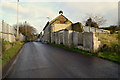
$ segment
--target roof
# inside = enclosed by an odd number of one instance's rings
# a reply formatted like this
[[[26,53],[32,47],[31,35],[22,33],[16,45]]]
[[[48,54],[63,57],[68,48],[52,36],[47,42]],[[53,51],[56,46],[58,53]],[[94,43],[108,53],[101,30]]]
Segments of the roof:
[[[51,24],[52,24],[61,17],[61,15],[68,21],[71,23],[73,23],[69,20],[67,19],[69,18],[67,18],[61,14],[55,18],[49,22],[49,20],[43,29],[44,31],[48,25]]]
[[[70,26],[71,28],[68,27],[68,30],[72,30],[78,32],[84,32],[84,30],[82,24],[80,22],[76,22],[78,23],[75,23]]]
[[[57,19],[60,19],[58,18],[62,15],[67,21],[70,21],[72,23],[70,20],[67,19],[69,18],[67,18],[61,14],[55,18],[54,19],[50,21],[50,24],[54,23]]]
[[[43,29],[44,31],[49,24],[49,20]]]

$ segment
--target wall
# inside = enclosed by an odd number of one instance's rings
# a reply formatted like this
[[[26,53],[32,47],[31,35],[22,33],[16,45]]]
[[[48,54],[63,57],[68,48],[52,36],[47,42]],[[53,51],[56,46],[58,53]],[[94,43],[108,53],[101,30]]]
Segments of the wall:
[[[71,25],[72,24],[54,24],[53,31],[54,32],[64,29]]]
[[[86,50],[93,53],[98,52],[102,46],[100,45],[102,45],[100,41],[98,39],[98,37],[97,37],[95,32],[79,32],[69,31],[64,30],[60,31],[57,32],[53,33],[52,34],[51,36],[52,40],[51,38],[51,43],[60,44],[62,44],[69,47],[72,47],[81,49]],[[47,41],[45,37],[43,35],[43,39],[44,41],[43,42]]]
[[[1,23],[1,29],[2,29],[0,33],[2,34],[0,36],[6,41],[12,42],[15,41],[15,36],[14,35],[15,31],[14,31],[13,27],[3,21],[1,21],[0,25]],[[3,35],[3,36],[2,37],[2,35]]]
[[[86,32],[84,33],[83,34],[83,46],[86,50],[90,50],[88,51],[93,52],[93,33],[91,32]]]
[[[15,38],[16,31],[13,29],[15,28],[3,21],[1,21],[0,23],[1,27],[0,25],[1,28],[0,29],[2,29],[0,32],[0,38],[2,38],[6,41],[12,42],[16,41]],[[20,41],[24,41],[25,40],[25,36],[21,34],[19,34],[19,37]]]
[[[82,24],[79,22],[75,23],[74,23],[67,27],[66,29],[68,30],[72,30],[78,32],[84,32],[84,30]]]
[[[68,47],[73,47],[73,31],[68,31]]]
[[[110,33],[110,31],[101,29],[96,28],[87,26],[83,26],[84,31],[87,32],[95,32],[106,33]]]
[[[25,41],[25,36],[20,33],[19,36],[19,41]]]
[[[97,37],[95,31],[93,34],[93,49],[94,51],[92,52],[98,52],[99,51],[102,46],[103,48],[103,43],[102,45],[101,41],[98,40],[98,35]],[[102,34],[104,33],[100,33],[98,34]]]
[[[42,31],[42,35],[41,40],[45,42],[51,42],[51,26],[52,25],[48,24],[45,30],[44,31],[43,33]],[[44,36],[43,37],[43,35],[44,35]]]
[[[80,33],[76,32],[71,33],[73,34],[73,38],[72,36],[73,40],[73,46],[76,48],[78,45],[78,40],[79,42],[78,38],[79,40],[78,35]]]

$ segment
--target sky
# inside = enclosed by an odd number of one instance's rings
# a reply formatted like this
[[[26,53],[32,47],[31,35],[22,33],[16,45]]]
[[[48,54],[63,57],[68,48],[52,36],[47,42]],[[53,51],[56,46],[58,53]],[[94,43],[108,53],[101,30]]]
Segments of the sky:
[[[102,16],[107,20],[106,24],[103,25],[103,27],[107,27],[111,25],[117,25],[118,23],[118,2],[117,0],[111,1],[113,0],[107,0],[103,2],[102,2],[99,0],[98,2],[93,0],[92,1],[92,2],[86,0],[82,1],[75,0],[74,2],[68,1],[69,0],[64,1],[62,0],[58,0],[57,2],[53,0],[53,1],[34,0],[19,0],[19,23],[22,23],[26,21],[31,25],[36,28],[38,33],[40,33],[44,27],[48,20],[51,20],[59,15],[59,11],[61,10],[63,11],[63,15],[65,16],[74,23],[79,22],[84,23],[82,22],[86,20],[86,15],[89,14],[98,15]],[[0,16],[0,20],[4,20],[7,23],[11,25],[13,25],[17,23],[17,5],[16,0],[0,0],[0,14],[3,14],[1,15]],[[46,18],[49,17],[50,19]]]

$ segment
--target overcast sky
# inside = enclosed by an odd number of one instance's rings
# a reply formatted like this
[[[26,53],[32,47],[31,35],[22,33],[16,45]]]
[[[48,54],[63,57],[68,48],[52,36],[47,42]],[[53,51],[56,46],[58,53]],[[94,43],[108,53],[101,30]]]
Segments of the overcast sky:
[[[60,2],[41,2],[37,0],[35,0],[33,3],[32,1],[34,0],[30,0],[27,2],[28,0],[20,0],[19,5],[19,21],[20,23],[26,21],[31,25],[37,29],[39,33],[42,30],[48,20],[46,17],[49,17],[50,19],[50,20],[54,18],[59,15],[59,11],[62,10],[64,15],[70,20],[74,23],[77,22],[83,22],[85,18],[87,13],[103,16],[107,21],[107,23],[102,27],[106,27],[110,25],[114,25],[118,24],[118,4],[117,0],[116,2],[88,2],[85,0],[87,2],[63,2],[59,0],[58,1]],[[17,20],[16,16],[17,10],[16,3],[15,1],[17,0],[9,0],[9,3],[8,0],[0,1],[0,13],[2,16],[0,15],[0,20],[6,20],[4,21],[11,25],[16,24]],[[76,1],[78,0],[74,0]]]

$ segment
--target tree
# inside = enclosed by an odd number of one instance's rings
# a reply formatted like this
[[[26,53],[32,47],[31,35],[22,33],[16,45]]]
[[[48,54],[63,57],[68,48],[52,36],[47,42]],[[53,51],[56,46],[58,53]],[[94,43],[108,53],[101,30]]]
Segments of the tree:
[[[97,14],[98,15],[94,14],[86,14],[85,20],[87,18],[88,20],[88,18],[92,20],[92,23],[93,21],[96,26],[98,26],[96,25],[100,26],[105,24],[107,20],[105,18],[104,20],[104,16],[103,18],[102,16]],[[87,22],[85,21],[84,21],[85,23]]]
[[[109,28],[111,34],[115,33],[115,32],[117,28],[117,26],[115,25],[111,25]]]
[[[95,21],[94,23],[90,17],[86,22],[85,26],[88,26],[98,28],[98,25]]]
[[[85,26],[86,25],[87,26],[91,26],[92,24],[92,19],[90,17],[86,22]]]
[[[26,23],[24,24],[19,24],[19,33],[22,33],[25,37],[26,35],[26,40],[31,40],[33,38],[33,34],[36,33],[36,29],[30,25]],[[17,25],[14,25],[14,29],[17,30]]]

